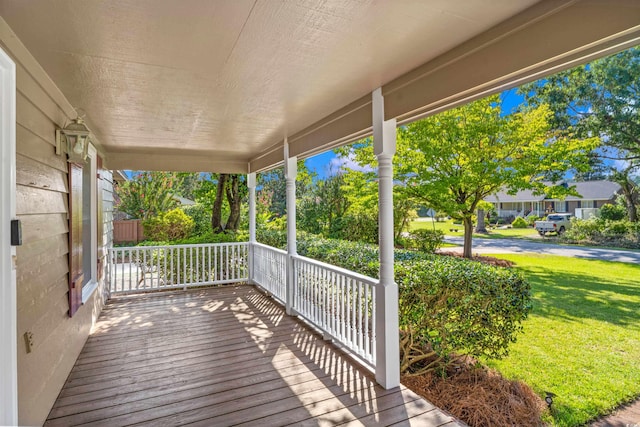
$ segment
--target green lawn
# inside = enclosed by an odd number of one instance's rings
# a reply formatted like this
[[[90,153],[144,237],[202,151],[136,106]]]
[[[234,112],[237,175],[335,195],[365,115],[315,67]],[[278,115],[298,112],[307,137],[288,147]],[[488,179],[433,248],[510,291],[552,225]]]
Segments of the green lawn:
[[[523,380],[544,398],[544,390],[555,393],[552,424],[560,426],[578,426],[601,414],[609,412],[620,404],[640,395],[640,265],[550,256],[509,255],[497,255],[516,262],[516,268],[522,270],[532,285],[533,303],[532,313],[524,325],[524,332],[512,346],[509,357],[487,363],[509,378]]]
[[[445,235],[462,237],[464,234],[464,227],[461,225],[455,225],[452,220],[450,220],[439,222],[428,221],[421,220],[423,221],[413,221],[410,225],[410,230],[423,229],[433,229],[442,230]],[[473,234],[473,237],[484,238],[523,238],[532,237],[534,238],[538,236],[537,232],[532,228],[519,229],[515,228],[498,228],[490,230],[488,234]]]

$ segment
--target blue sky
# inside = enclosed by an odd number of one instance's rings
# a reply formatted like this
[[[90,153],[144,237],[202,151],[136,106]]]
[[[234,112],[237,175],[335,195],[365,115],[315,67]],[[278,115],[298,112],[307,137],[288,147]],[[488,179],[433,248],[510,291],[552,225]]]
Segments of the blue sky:
[[[319,179],[322,179],[332,174],[332,170],[335,171],[337,167],[336,157],[331,150],[306,159],[305,163],[308,169],[312,172],[316,172]],[[515,88],[501,93],[502,100],[503,114],[508,114],[512,112],[514,108],[521,104],[524,100],[522,96],[518,95]]]

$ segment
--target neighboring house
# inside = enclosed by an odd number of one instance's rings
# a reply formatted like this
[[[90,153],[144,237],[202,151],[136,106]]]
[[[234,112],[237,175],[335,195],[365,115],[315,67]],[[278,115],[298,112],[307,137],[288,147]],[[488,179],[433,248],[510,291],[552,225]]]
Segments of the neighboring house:
[[[608,203],[614,203],[617,195],[621,189],[620,185],[614,182],[603,180],[598,181],[566,182],[567,186],[575,186],[576,190],[581,196],[567,196],[564,200],[550,199],[543,195],[535,195],[532,190],[524,190],[512,195],[502,192],[484,199],[484,200],[493,204],[500,218],[535,215],[541,217],[551,212],[576,214],[576,209],[599,208]]]
[[[392,156],[395,150],[395,126],[621,50],[637,42],[640,10],[625,0],[592,1],[441,2],[443,8],[430,9],[421,2],[345,2],[334,9],[289,2],[179,2],[41,1],[1,0],[0,5],[0,295],[0,425],[43,425],[107,299],[106,260],[112,244],[114,174],[110,170],[164,170],[247,174],[255,193],[255,174],[286,164],[289,204],[294,211],[296,160],[375,134],[380,186],[381,272],[375,286],[375,379],[387,389],[399,386],[397,291],[393,278]],[[84,109],[87,125],[93,132],[90,146],[71,139],[58,145],[57,133],[78,117],[77,109]],[[290,216],[288,256],[295,257],[295,215]],[[67,156],[80,155],[88,146],[87,161],[68,161]]]

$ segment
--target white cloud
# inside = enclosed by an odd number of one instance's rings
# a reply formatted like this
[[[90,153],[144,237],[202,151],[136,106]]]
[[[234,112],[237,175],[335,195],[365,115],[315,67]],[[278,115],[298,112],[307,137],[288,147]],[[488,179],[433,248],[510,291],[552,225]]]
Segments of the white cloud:
[[[352,170],[362,172],[372,172],[376,169],[368,165],[364,166],[359,165],[355,160],[353,154],[350,154],[346,157],[339,156],[332,159],[331,160],[328,166],[328,174],[333,175],[337,174],[342,170]]]

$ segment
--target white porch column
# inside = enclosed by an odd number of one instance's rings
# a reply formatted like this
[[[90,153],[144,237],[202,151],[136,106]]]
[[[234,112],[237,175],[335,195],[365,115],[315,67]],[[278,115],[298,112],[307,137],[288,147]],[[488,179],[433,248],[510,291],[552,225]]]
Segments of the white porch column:
[[[398,287],[394,280],[394,233],[393,210],[393,170],[392,159],[396,149],[396,119],[384,121],[384,101],[380,87],[373,92],[373,122],[374,150],[378,161],[379,193],[379,251],[380,261],[379,284],[376,289],[376,374],[376,381],[387,390],[400,385],[400,367],[398,297]]]
[[[297,254],[296,231],[296,188],[295,184],[297,173],[297,157],[289,157],[289,148],[287,138],[285,138],[284,145],[284,170],[286,185],[287,232],[287,253],[288,251],[287,270],[286,303],[285,305],[286,313],[290,315],[294,314],[293,308],[294,296],[294,285],[295,285],[292,256]]]
[[[254,244],[256,241],[256,173],[249,173],[247,176],[247,184],[249,195],[248,199],[249,207],[249,236],[248,259],[248,265],[249,269],[248,274],[250,284],[254,284]]]

